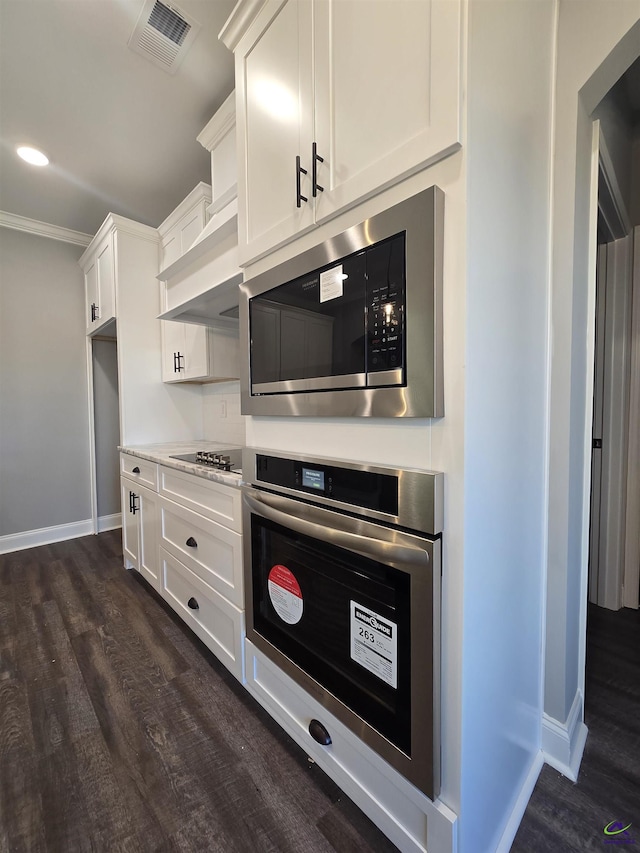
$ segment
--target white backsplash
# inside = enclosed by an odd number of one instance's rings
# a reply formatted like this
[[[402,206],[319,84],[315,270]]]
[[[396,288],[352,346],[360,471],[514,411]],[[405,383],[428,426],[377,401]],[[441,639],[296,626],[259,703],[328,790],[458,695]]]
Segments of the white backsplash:
[[[240,414],[240,385],[239,381],[203,385],[203,406],[204,436],[206,440],[232,444],[242,446],[246,446],[246,417]]]

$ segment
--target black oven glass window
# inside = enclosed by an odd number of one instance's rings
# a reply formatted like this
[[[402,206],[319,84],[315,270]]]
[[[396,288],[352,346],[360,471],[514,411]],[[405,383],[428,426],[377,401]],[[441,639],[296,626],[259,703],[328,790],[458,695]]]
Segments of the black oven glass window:
[[[409,574],[314,538],[305,536],[252,514],[252,565],[254,627],[263,637],[407,755],[411,752],[410,687],[410,578]]]

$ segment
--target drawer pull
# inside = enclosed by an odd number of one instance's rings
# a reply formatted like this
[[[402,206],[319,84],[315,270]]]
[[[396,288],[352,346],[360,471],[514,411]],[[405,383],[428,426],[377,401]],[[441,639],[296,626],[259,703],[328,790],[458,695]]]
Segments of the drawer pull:
[[[332,740],[330,735],[324,725],[319,721],[315,719],[312,719],[309,725],[309,731],[314,740],[324,746],[332,745]]]
[[[194,597],[191,597],[187,603],[189,608],[193,610],[197,610],[199,609],[199,605],[197,601]]]
[[[132,469],[132,473],[136,474],[140,474],[140,468],[137,466]]]
[[[189,537],[186,541],[186,546],[193,548],[197,548],[197,542],[193,537]]]

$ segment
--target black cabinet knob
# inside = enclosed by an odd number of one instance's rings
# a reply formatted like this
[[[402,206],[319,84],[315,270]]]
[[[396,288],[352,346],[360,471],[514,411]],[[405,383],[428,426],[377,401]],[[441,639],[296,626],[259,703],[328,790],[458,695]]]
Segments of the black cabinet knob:
[[[132,469],[132,473],[137,474],[141,473],[140,472],[140,468],[137,466]]]
[[[331,737],[324,725],[319,721],[315,719],[312,719],[309,725],[309,731],[312,737],[320,744],[324,746],[329,746],[332,742]]]
[[[194,597],[191,597],[187,603],[189,608],[193,610],[197,610],[199,609],[199,605],[197,601]]]
[[[186,544],[188,547],[195,548],[197,547],[197,542],[193,537],[189,537],[186,541]]]

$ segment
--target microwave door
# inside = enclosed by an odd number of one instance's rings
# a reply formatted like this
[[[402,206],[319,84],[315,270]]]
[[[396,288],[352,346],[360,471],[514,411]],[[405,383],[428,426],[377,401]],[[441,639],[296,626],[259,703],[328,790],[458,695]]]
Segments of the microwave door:
[[[253,394],[260,394],[361,387],[366,386],[366,318],[363,309],[366,291],[365,259],[363,253],[358,253],[339,262],[269,290],[250,300],[251,354],[251,388]]]

